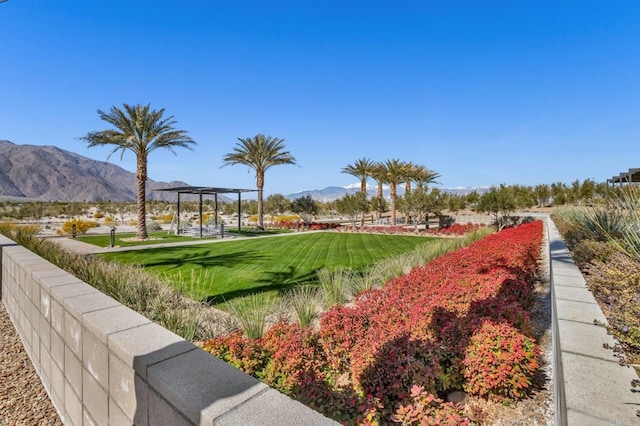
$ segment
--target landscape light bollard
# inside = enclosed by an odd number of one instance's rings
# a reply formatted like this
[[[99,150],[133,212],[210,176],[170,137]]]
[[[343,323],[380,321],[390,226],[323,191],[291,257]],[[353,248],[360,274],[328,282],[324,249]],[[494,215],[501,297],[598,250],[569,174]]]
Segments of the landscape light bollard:
[[[115,247],[115,227],[111,227],[110,236],[110,247]]]
[[[221,238],[224,238],[224,224],[221,224],[220,227],[220,232]]]
[[[76,224],[72,224],[72,238],[76,238]]]

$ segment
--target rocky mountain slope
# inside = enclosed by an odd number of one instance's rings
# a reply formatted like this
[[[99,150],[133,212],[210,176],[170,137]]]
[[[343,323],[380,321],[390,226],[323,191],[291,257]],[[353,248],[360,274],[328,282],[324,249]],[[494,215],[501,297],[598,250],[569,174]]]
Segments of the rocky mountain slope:
[[[95,160],[52,146],[18,145],[6,140],[0,140],[0,195],[36,199],[46,201],[98,201],[102,200],[127,201],[136,199],[136,175],[114,164]],[[148,198],[171,200],[177,199],[175,193],[153,192],[154,189],[183,186],[189,185],[178,181],[166,183],[148,179]]]

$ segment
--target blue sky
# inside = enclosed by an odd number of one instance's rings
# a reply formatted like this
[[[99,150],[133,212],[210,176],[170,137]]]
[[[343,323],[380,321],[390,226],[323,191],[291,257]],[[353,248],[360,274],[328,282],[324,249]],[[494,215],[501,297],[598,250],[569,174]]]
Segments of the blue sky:
[[[108,128],[95,111],[129,103],[151,103],[152,107],[163,108],[198,142],[195,151],[155,152],[149,158],[149,178],[162,181],[179,180],[195,185],[255,188],[254,174],[243,166],[221,167],[223,155],[231,151],[238,139],[261,133],[285,139],[299,166],[280,166],[267,171],[265,193],[285,193],[353,183],[357,180],[339,171],[360,157],[382,160],[397,158],[423,165],[440,173],[443,187],[564,182],[589,178],[602,181],[640,163],[640,2],[634,1],[330,1],[163,1],[10,0],[0,6],[0,138],[19,144],[54,145],[97,160],[107,160],[108,149],[89,148],[78,138],[90,131]],[[109,160],[133,172],[136,159],[128,153],[122,162],[117,155]]]

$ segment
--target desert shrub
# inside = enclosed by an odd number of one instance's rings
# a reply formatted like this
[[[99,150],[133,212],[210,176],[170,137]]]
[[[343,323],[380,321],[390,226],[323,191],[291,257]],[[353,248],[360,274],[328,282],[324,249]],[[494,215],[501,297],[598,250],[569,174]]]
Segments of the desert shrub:
[[[127,225],[132,226],[137,226],[138,222],[137,220],[129,220],[127,223]]]
[[[597,261],[606,262],[613,254],[616,250],[615,245],[610,242],[605,242],[590,240],[587,239],[576,242],[572,247],[572,256],[576,263],[580,268],[584,268],[591,262],[597,260]]]
[[[116,219],[110,216],[108,216],[104,218],[104,222],[103,220],[105,226],[110,226],[108,227],[116,226],[117,222]]]
[[[93,214],[93,218],[95,219],[99,219],[104,217],[104,214],[102,212],[98,211],[97,211]]]
[[[622,253],[616,252],[605,261],[601,260],[595,260],[586,268],[588,285],[594,296],[599,302],[608,320],[608,329],[628,351],[633,363],[637,363],[640,359],[640,262]]]
[[[99,227],[98,223],[94,221],[89,221],[78,219],[66,220],[68,221],[63,222],[62,226],[60,230],[63,234],[68,235],[72,235],[74,224],[75,226],[75,230],[76,234],[85,234],[90,228]]]
[[[161,231],[162,229],[161,225],[157,222],[155,221],[153,221],[147,224],[147,231]]]
[[[169,213],[162,216],[160,219],[162,223],[167,224],[171,223],[173,221],[174,215],[173,213]]]
[[[613,209],[593,208],[574,208],[559,209],[556,214],[563,219],[562,227],[563,235],[568,245],[573,246],[578,242],[586,239],[603,242],[620,239],[624,234],[627,227],[627,214],[623,211]]]
[[[471,394],[488,397],[499,400],[514,398],[522,398],[528,391],[532,383],[533,376],[538,367],[539,350],[534,341],[521,333],[510,325],[505,323],[499,324],[487,320],[471,338],[463,362],[466,381],[465,390]]]

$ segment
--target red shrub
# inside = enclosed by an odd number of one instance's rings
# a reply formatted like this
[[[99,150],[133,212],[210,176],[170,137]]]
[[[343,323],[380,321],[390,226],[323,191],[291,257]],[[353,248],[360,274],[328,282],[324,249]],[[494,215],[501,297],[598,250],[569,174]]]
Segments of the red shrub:
[[[464,375],[467,380],[465,388],[469,393],[481,396],[488,396],[499,400],[507,398],[522,398],[531,384],[531,378],[539,366],[537,359],[539,355],[539,350],[532,339],[527,337],[506,323],[498,324],[486,320],[470,340],[463,363],[465,368]]]
[[[473,394],[498,398],[519,398],[523,396],[537,367],[538,350],[533,341],[524,335],[529,332],[529,309],[532,299],[532,286],[542,239],[542,222],[534,222],[493,234],[467,247],[447,254],[388,283],[383,288],[362,292],[350,306],[334,306],[321,317],[319,331],[315,332],[295,325],[277,324],[259,341],[250,342],[238,335],[215,339],[205,344],[206,349],[332,417],[345,422],[389,422],[394,411],[397,419],[412,419],[427,412],[437,412],[455,419],[455,409],[431,399],[423,409],[408,405],[412,400],[428,398],[422,393],[411,395],[411,386],[420,385],[423,392],[443,394],[451,390],[464,388]]]

